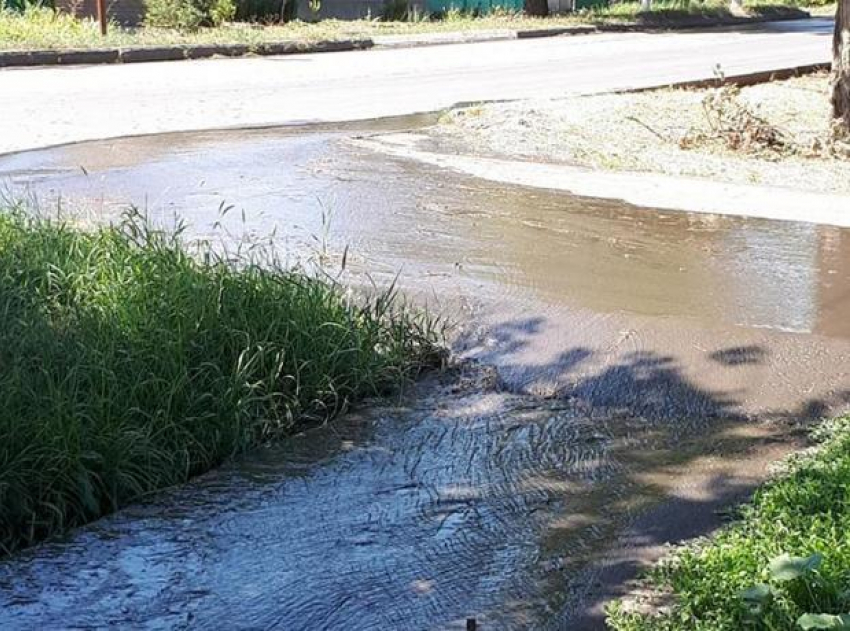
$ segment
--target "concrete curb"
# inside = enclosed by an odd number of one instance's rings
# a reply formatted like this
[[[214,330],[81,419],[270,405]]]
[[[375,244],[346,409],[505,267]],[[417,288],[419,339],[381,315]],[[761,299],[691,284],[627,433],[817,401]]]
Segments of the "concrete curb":
[[[717,78],[712,78],[675,82],[661,85],[642,88],[629,88],[613,91],[613,93],[639,93],[671,88],[694,89],[716,87],[723,85],[749,86],[777,80],[782,80],[831,70],[831,62],[822,62],[772,70],[761,71],[725,76],[721,79]]]
[[[374,42],[370,39],[353,40],[325,41],[310,44],[294,41],[271,42],[252,46],[241,44],[213,45],[184,45],[98,49],[72,49],[60,51],[41,50],[0,52],[0,68],[35,66],[129,63],[211,58],[216,56],[229,57],[237,57],[254,54],[262,56],[362,50],[374,47]]]
[[[327,40],[308,44],[295,41],[270,42],[253,46],[242,44],[200,45],[179,45],[119,48],[16,51],[0,51],[0,68],[39,66],[150,62],[208,58],[217,56],[234,57],[249,55],[268,56],[363,50],[374,48],[384,49],[403,48],[509,40],[581,35],[609,32],[656,32],[745,25],[808,18],[809,14],[790,14],[767,17],[745,18],[702,18],[645,24],[636,23],[584,25],[528,30],[505,30],[438,33],[430,33],[345,40]]]
[[[666,32],[703,29],[808,19],[813,16],[805,12],[796,10],[773,16],[700,18],[659,20],[654,23],[626,23],[592,24],[525,30],[502,30],[467,32],[425,33],[416,35],[382,36],[374,38],[375,48],[402,48],[508,40],[595,34],[601,33],[642,32]]]

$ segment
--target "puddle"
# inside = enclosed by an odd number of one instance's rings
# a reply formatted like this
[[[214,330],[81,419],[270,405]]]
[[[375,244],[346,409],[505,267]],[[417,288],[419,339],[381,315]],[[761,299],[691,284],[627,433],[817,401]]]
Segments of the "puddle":
[[[502,186],[375,154],[348,142],[350,135],[377,130],[324,128],[305,133],[289,130],[188,134],[88,143],[0,158],[0,179],[12,195],[33,194],[48,211],[60,197],[66,213],[86,208],[92,222],[116,219],[129,202],[140,206],[162,224],[183,217],[196,238],[275,234],[276,247],[293,260],[323,252],[334,266],[346,246],[350,247],[345,282],[388,284],[398,275],[403,291],[460,322],[453,340],[467,371],[424,384],[400,402],[375,406],[266,450],[71,534],[68,539],[29,550],[0,565],[0,625],[4,628],[150,628],[409,629],[463,628],[466,617],[476,617],[484,628],[598,628],[600,597],[655,555],[664,541],[701,533],[717,523],[716,508],[738,498],[766,475],[766,464],[788,448],[789,421],[842,410],[850,403],[850,231],[832,227],[637,209],[621,204]]]

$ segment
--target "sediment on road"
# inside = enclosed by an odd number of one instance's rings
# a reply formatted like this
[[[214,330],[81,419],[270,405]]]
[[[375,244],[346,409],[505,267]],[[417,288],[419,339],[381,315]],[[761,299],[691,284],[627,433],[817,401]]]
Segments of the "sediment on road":
[[[828,76],[824,72],[748,85],[753,81],[764,81],[763,72],[696,88],[671,88],[572,97],[561,99],[470,105],[447,111],[436,125],[423,132],[375,136],[357,141],[370,148],[494,181],[565,191],[582,196],[621,200],[643,207],[850,226],[850,145],[834,140],[829,125]],[[809,72],[817,68],[807,66],[799,70]]]

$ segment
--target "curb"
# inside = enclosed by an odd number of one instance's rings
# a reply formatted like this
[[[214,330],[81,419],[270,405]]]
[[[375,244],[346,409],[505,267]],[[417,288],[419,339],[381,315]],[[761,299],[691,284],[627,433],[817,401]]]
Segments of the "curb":
[[[794,12],[772,16],[768,15],[752,17],[737,17],[733,16],[713,18],[702,18],[698,17],[676,21],[659,19],[654,22],[649,22],[645,24],[636,23],[608,24],[600,24],[597,28],[598,32],[664,32],[684,30],[693,30],[739,26],[772,22],[780,22],[793,21],[812,18],[811,14],[804,12],[798,13]]]
[[[262,44],[253,47],[242,44],[212,45],[184,45],[99,49],[74,49],[59,51],[41,50],[0,52],[0,68],[65,65],[80,65],[166,61],[209,58],[217,56],[228,57],[239,57],[249,55],[265,56],[365,50],[376,46],[371,39],[324,41],[311,44],[293,41],[274,42]]]
[[[0,68],[44,66],[150,62],[209,58],[218,56],[226,57],[286,55],[378,49],[406,48],[469,43],[584,35],[609,32],[663,32],[787,21],[810,18],[808,13],[748,18],[704,18],[643,24],[635,23],[584,25],[526,30],[504,30],[392,36],[346,40],[331,40],[309,43],[294,41],[271,42],[252,46],[241,44],[203,45],[178,45],[122,48],[16,51],[0,52]]]
[[[816,63],[765,71],[759,71],[726,76],[721,79],[712,78],[674,82],[662,85],[640,88],[631,88],[616,90],[612,93],[626,94],[631,93],[640,93],[668,89],[692,89],[711,88],[726,85],[747,86],[765,83],[777,80],[782,80],[831,70],[831,62]]]
[[[426,33],[418,35],[380,36],[374,38],[374,47],[378,49],[391,49],[510,40],[585,35],[602,33],[643,32],[647,33],[668,32],[717,28],[774,22],[792,21],[813,18],[810,14],[803,11],[794,10],[774,15],[751,17],[684,18],[679,20],[661,19],[647,23],[605,23],[524,30],[499,30],[470,32]]]

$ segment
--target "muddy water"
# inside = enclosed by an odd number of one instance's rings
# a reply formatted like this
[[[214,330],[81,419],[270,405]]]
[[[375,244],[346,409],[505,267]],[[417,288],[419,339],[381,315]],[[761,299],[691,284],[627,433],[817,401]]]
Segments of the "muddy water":
[[[47,209],[60,197],[67,213],[85,208],[95,222],[113,218],[131,201],[165,224],[176,214],[189,221],[191,235],[208,238],[275,235],[276,246],[293,260],[321,256],[332,269],[347,245],[350,253],[343,280],[354,284],[399,282],[406,292],[460,322],[452,337],[459,355],[473,362],[419,386],[395,403],[369,406],[334,425],[309,432],[74,533],[68,539],[28,551],[0,566],[1,628],[156,628],[407,629],[462,628],[466,617],[476,617],[484,628],[598,628],[600,603],[666,542],[703,533],[717,523],[716,508],[739,497],[765,476],[766,464],[791,446],[798,421],[846,408],[850,400],[850,232],[828,227],[653,211],[486,183],[370,153],[347,139],[376,129],[326,129],[304,134],[286,130],[139,138],[0,157],[0,173],[10,193],[36,195]]]

